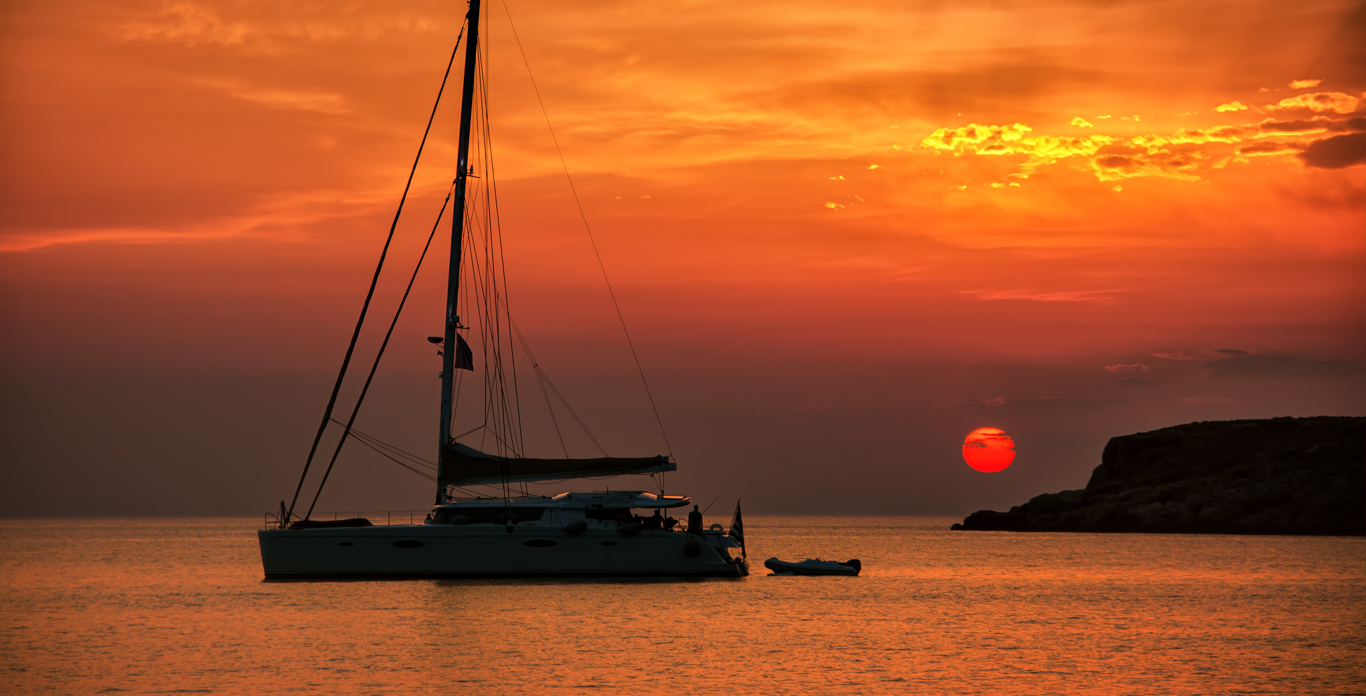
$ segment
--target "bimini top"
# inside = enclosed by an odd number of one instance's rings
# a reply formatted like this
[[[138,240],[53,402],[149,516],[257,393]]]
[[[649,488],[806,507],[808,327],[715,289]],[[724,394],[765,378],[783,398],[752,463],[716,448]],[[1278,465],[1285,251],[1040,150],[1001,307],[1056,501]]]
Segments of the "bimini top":
[[[581,505],[587,508],[670,508],[681,507],[691,503],[691,499],[684,496],[661,496],[641,491],[609,491],[605,492],[581,493],[563,493],[554,497],[555,501],[563,504],[570,503]]]
[[[646,474],[673,471],[678,467],[665,456],[643,457],[611,457],[576,459],[555,459],[509,458],[488,454],[456,442],[440,447],[439,476],[441,483],[456,486],[538,481],[634,474]]]

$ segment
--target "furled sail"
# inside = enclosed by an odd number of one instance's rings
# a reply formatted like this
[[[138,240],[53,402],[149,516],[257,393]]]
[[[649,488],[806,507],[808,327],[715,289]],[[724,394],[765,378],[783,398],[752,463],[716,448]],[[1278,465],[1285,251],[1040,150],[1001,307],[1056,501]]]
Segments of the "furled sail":
[[[439,479],[442,484],[458,485],[498,484],[504,482],[523,482],[631,474],[644,474],[675,471],[677,466],[665,456],[641,457],[613,457],[570,459],[505,458],[485,453],[457,442],[448,447],[442,445],[440,454]]]

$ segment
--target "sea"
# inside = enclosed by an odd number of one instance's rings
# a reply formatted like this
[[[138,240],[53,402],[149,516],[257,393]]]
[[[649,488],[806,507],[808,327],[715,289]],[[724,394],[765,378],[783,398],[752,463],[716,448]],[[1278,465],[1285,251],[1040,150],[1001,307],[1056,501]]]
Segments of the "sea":
[[[262,519],[0,520],[0,694],[671,694],[1366,694],[1366,542],[1364,538],[951,532],[954,519],[906,517],[754,517],[745,521],[751,576],[740,580],[649,581],[527,580],[264,582],[255,533]],[[862,560],[860,577],[773,577],[761,563],[768,558]]]

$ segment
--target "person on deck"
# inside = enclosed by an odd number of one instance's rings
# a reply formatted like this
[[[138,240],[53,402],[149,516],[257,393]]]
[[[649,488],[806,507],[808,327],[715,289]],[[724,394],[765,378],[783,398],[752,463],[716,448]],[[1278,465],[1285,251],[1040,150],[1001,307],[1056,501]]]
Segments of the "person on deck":
[[[653,515],[645,520],[644,524],[644,528],[649,529],[662,529],[664,521],[660,511],[657,507]]]
[[[698,510],[698,505],[694,505],[692,510],[688,515],[688,526],[687,531],[691,533],[701,533],[703,530],[703,514]]]

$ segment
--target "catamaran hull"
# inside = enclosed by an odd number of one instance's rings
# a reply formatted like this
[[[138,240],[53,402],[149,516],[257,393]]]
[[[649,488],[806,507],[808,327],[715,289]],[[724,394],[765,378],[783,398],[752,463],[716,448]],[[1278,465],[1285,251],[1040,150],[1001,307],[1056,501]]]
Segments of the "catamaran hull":
[[[258,531],[265,578],[271,580],[542,577],[742,577],[748,574],[747,563],[730,558],[702,537],[673,532],[645,531],[630,536],[603,530],[589,530],[574,536],[557,529],[516,528],[510,533],[503,526],[397,525],[376,527],[289,530],[271,529]]]

